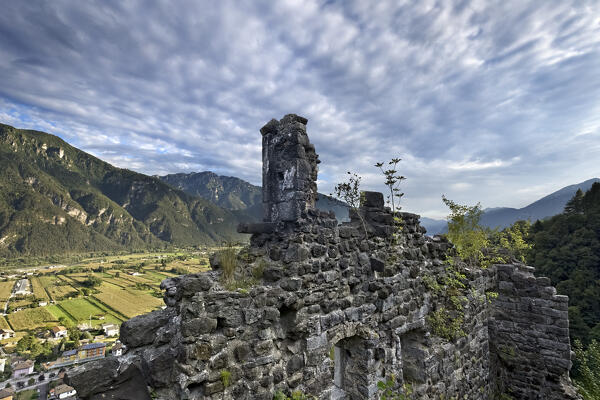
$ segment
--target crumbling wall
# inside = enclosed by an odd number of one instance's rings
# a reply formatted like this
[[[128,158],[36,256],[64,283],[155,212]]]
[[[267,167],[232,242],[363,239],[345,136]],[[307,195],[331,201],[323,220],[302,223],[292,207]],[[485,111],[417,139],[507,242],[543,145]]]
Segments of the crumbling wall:
[[[571,353],[569,341],[568,296],[556,295],[556,289],[550,285],[549,278],[533,276],[534,268],[522,265],[496,265],[499,296],[492,304],[492,314],[490,328],[495,368],[494,372],[499,392],[507,394],[517,399],[557,399],[576,398],[568,378],[568,372],[571,367]]]
[[[478,268],[466,269],[465,302],[462,309],[464,335],[449,341],[438,336],[428,317],[443,306],[442,294],[433,292],[428,282],[445,280],[447,255],[453,253],[453,245],[440,237],[427,237],[415,214],[399,213],[402,224],[397,227],[381,193],[366,192],[360,214],[352,213],[350,222],[339,225],[333,214],[314,209],[318,158],[305,133],[306,120],[293,114],[263,127],[263,177],[265,222],[240,226],[240,230],[252,234],[250,247],[240,261],[238,274],[254,275],[258,281],[252,287],[230,291],[224,289],[217,262],[214,271],[168,279],[162,283],[168,308],[128,320],[121,328],[121,341],[130,348],[126,355],[83,366],[67,378],[84,399],[128,398],[193,399],[272,399],[277,390],[288,394],[295,390],[323,399],[379,399],[377,383],[395,376],[397,390],[409,383],[414,399],[494,399],[510,393],[520,399],[568,398],[569,347],[565,298],[554,294],[547,281],[525,274],[522,265],[502,265],[485,270]],[[499,298],[490,305],[485,293],[500,290]],[[511,359],[503,356],[508,345],[512,347]],[[541,315],[534,320],[529,313]]]

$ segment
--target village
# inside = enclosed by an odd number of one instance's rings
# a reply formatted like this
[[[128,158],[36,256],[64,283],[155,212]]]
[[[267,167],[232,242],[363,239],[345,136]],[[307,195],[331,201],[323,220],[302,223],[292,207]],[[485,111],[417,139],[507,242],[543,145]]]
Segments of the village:
[[[93,257],[75,265],[49,265],[32,268],[0,271],[0,300],[3,312],[0,318],[0,400],[43,399],[77,399],[76,390],[62,382],[64,374],[78,365],[106,357],[123,355],[128,349],[118,340],[120,326],[122,322],[134,316],[165,307],[159,287],[161,280],[185,273],[192,273],[206,269],[208,250],[189,252],[127,254],[116,256]]]

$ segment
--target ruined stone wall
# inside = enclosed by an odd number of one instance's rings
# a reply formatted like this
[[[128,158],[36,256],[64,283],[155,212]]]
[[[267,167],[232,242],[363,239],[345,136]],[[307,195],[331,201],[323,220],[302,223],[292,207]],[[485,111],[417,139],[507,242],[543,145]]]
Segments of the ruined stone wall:
[[[501,392],[509,394],[517,399],[565,399],[575,395],[568,379],[568,372],[571,367],[571,352],[569,342],[568,297],[556,294],[556,289],[550,285],[549,278],[533,276],[534,268],[526,266],[496,265],[499,296],[492,304],[492,316],[490,324],[490,335],[495,367],[495,379]]]
[[[486,269],[464,268],[466,279],[461,313],[463,334],[450,341],[438,336],[429,316],[446,306],[446,292],[432,289],[431,282],[443,282],[448,275],[446,259],[454,247],[441,237],[427,237],[415,214],[399,213],[402,224],[396,227],[380,193],[367,192],[359,214],[353,212],[351,222],[339,225],[333,214],[314,209],[317,156],[305,133],[306,119],[289,115],[280,121],[272,121],[261,130],[263,134],[265,222],[241,227],[242,231],[253,233],[250,246],[239,259],[238,278],[251,277],[256,280],[252,286],[232,291],[224,289],[219,263],[214,259],[212,272],[183,276],[163,281],[166,309],[135,318],[123,324],[120,338],[129,349],[126,355],[89,364],[67,377],[83,399],[137,398],[182,399],[272,399],[276,390],[289,394],[295,390],[323,399],[379,399],[377,383],[395,375],[397,389],[410,383],[413,399],[493,399],[512,394],[515,399],[569,399],[570,354],[565,298],[554,293],[544,278],[534,278],[524,265],[513,264]],[[501,292],[491,304],[485,294],[490,291]]]

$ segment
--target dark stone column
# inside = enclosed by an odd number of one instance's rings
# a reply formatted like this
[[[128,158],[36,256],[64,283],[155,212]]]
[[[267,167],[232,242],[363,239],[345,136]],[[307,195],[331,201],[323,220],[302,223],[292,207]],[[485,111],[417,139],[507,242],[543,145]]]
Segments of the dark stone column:
[[[307,119],[290,113],[279,121],[273,119],[261,129],[262,138],[263,178],[262,182],[263,190],[263,218],[265,222],[290,222],[298,220],[303,212],[310,208],[314,208],[317,195],[316,181],[317,177],[319,160],[314,147],[310,142],[306,133],[306,127]]]

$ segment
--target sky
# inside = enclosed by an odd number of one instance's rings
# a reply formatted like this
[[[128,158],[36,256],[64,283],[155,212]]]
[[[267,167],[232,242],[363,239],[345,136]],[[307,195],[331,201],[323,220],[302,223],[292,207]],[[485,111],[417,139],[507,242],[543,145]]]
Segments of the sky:
[[[57,135],[71,144],[117,166],[152,175],[207,170],[261,184],[261,127],[271,119],[294,113],[308,118],[307,131],[320,156],[319,191],[328,193],[352,171],[362,176],[362,189],[384,191],[384,179],[374,164],[400,157],[399,172],[404,175],[402,209],[437,219],[447,214],[441,195],[467,205],[479,202],[485,207],[522,207],[562,187],[600,176],[600,2],[596,0],[492,1],[305,0],[211,1],[79,1],[3,0],[0,16],[0,122],[20,128],[36,129]]]

